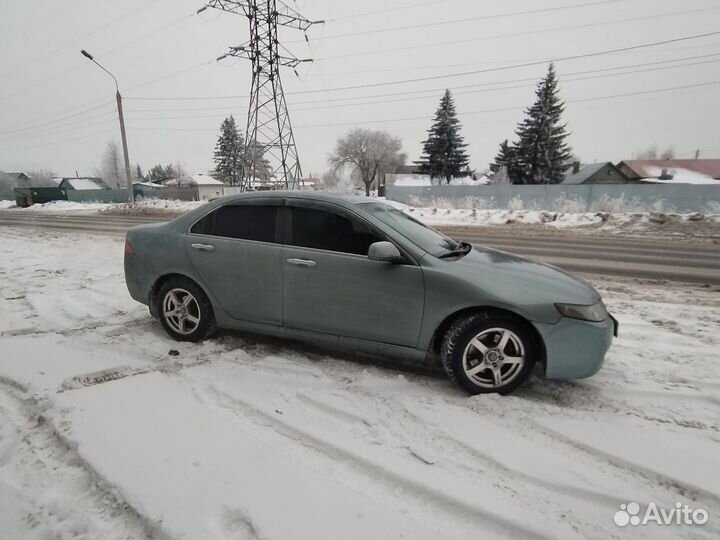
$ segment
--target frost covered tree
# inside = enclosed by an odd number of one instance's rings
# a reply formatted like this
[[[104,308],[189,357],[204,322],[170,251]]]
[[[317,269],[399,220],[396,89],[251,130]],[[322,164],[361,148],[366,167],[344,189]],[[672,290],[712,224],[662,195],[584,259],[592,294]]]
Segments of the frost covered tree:
[[[519,125],[516,132],[518,140],[516,147],[517,161],[520,176],[513,179],[515,183],[528,184],[555,184],[561,182],[564,177],[571,151],[565,141],[567,137],[566,124],[561,123],[564,105],[558,94],[556,71],[551,62],[546,77],[537,84],[535,103],[526,110],[526,117]]]
[[[517,157],[517,150],[515,144],[510,144],[507,139],[500,144],[500,148],[495,158],[494,162],[489,165],[490,171],[496,175],[502,168],[505,172],[505,176],[510,181],[506,183],[518,183],[516,179],[521,178],[522,174]]]
[[[406,155],[401,152],[402,143],[400,139],[392,136],[388,132],[354,128],[337,141],[335,150],[329,155],[328,164],[338,173],[346,167],[351,168],[351,174],[357,174],[365,188],[366,196],[369,196],[374,183],[379,180],[384,174],[394,172],[397,167],[405,163]]]
[[[428,131],[429,136],[423,143],[423,152],[420,159],[417,163],[421,173],[430,175],[432,179],[439,178],[444,180],[449,184],[452,178],[462,176],[468,173],[468,157],[465,151],[466,145],[460,133],[460,123],[457,116],[453,99],[450,91],[446,89],[436,113],[432,126]]]
[[[110,141],[107,146],[102,158],[101,165],[96,172],[108,186],[114,189],[119,189],[126,184],[123,160],[118,145],[115,141]]]
[[[243,169],[243,158],[244,146],[242,137],[238,130],[234,117],[232,115],[224,119],[220,128],[220,134],[216,143],[213,157],[215,165],[213,176],[223,182],[232,185],[239,184],[242,179]]]
[[[509,177],[506,166],[503,165],[498,168],[498,170],[492,173],[489,178],[488,184],[493,185],[504,185],[513,183],[511,178]]]
[[[137,180],[141,182],[145,180],[145,176],[141,167],[139,164],[136,164],[135,176]]]
[[[243,147],[243,153],[241,156],[241,162],[247,166],[247,175],[253,175],[253,160],[254,162],[254,177],[262,181],[266,181],[271,180],[273,173],[272,167],[269,161],[265,156],[262,148],[255,146],[254,152],[247,147]]]

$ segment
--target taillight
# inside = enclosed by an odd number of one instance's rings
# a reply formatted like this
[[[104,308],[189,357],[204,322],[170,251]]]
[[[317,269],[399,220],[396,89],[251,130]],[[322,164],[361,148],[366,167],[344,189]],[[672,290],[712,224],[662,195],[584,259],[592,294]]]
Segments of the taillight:
[[[134,256],[135,252],[132,246],[128,240],[127,239],[125,243],[124,252],[125,256]]]

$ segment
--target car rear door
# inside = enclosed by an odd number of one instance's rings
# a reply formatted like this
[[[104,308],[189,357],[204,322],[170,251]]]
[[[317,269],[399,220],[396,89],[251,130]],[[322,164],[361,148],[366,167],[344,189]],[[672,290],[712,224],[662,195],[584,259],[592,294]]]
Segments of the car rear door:
[[[403,264],[391,264],[368,259],[367,252],[370,243],[388,239],[361,218],[341,206],[309,200],[288,198],[283,213],[284,228],[283,267],[283,323],[286,327],[410,347],[416,346],[423,314],[424,298],[424,282],[421,268],[409,259]]]
[[[205,287],[228,315],[234,319],[276,325],[282,325],[282,247],[277,240],[277,221],[282,200],[273,198],[237,202],[220,206],[195,223],[186,236],[186,249]]]

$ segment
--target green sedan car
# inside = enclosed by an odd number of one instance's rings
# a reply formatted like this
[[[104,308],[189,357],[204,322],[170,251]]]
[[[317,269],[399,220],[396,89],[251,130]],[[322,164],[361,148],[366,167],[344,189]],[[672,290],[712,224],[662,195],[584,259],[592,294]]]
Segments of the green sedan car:
[[[167,223],[138,226],[128,231],[125,248],[125,277],[131,297],[147,305],[171,337],[185,341],[200,341],[219,328],[293,339],[340,350],[424,362],[440,362],[451,379],[471,394],[514,391],[539,366],[549,379],[572,379],[592,376],[600,367],[618,326],[591,285],[556,268],[498,250],[457,242],[389,205],[372,199],[301,192],[256,192],[220,198]]]

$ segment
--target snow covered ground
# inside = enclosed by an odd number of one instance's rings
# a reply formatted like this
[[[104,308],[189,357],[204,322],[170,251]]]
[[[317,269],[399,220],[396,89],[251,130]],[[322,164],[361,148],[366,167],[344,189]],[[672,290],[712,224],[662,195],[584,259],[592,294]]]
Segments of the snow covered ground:
[[[720,525],[720,291],[708,288],[619,280],[595,281],[620,323],[620,333],[601,372],[591,379],[565,383],[533,380],[514,395],[466,397],[442,376],[308,350],[285,343],[226,335],[198,344],[174,343],[124,289],[121,238],[0,227],[0,536],[12,540],[164,538],[210,539],[463,538],[719,538]],[[612,521],[621,504],[633,501],[670,508],[677,502],[710,512],[705,526],[616,526]]]

